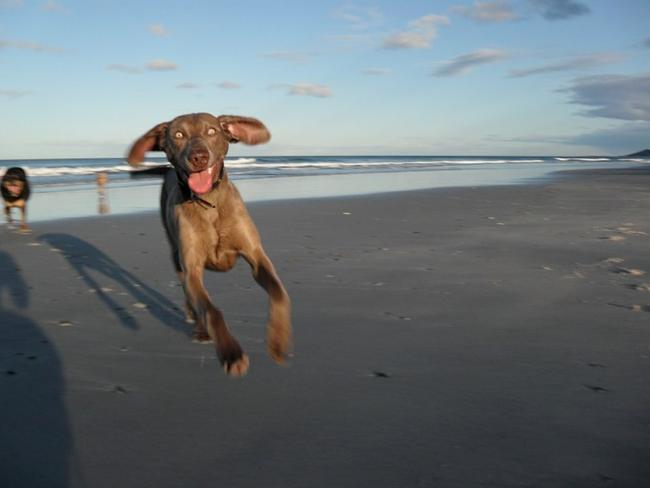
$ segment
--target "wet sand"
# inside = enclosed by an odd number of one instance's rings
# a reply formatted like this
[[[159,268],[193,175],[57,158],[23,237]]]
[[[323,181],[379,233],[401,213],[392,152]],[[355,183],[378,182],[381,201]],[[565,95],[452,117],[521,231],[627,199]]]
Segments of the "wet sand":
[[[243,261],[230,274],[207,274],[206,285],[252,360],[248,376],[237,381],[223,375],[211,346],[192,343],[180,310],[183,302],[156,212],[34,223],[32,235],[21,235],[0,227],[0,400],[3,486],[20,487],[399,487],[638,487],[650,484],[650,392],[648,376],[650,356],[650,174],[646,171],[591,171],[537,185],[444,189],[341,198],[269,202],[249,204],[267,249],[292,298],[294,307],[295,354],[289,367],[278,367],[266,355],[264,341],[266,298]]]

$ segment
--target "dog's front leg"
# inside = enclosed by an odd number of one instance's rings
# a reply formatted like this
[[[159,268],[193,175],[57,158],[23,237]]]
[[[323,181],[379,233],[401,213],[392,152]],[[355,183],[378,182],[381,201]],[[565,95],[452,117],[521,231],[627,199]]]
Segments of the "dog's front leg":
[[[8,224],[12,224],[13,222],[11,216],[11,208],[9,205],[5,205],[5,211],[6,219]]]
[[[234,376],[241,376],[245,374],[248,368],[249,360],[237,341],[231,334],[226,324],[221,311],[213,305],[205,288],[202,281],[203,270],[202,266],[195,265],[185,269],[185,280],[184,287],[187,300],[196,314],[197,324],[204,324],[215,345],[218,357],[226,372]]]
[[[254,278],[259,285],[265,289],[269,296],[269,316],[267,330],[267,345],[269,353],[276,362],[283,363],[286,359],[290,350],[292,333],[291,329],[290,308],[290,299],[277,274],[271,261],[260,245],[241,253],[244,258],[251,266]]]
[[[21,225],[20,227],[21,231],[25,232],[29,230],[26,220],[26,203],[22,203],[24,204],[20,207],[21,213]]]

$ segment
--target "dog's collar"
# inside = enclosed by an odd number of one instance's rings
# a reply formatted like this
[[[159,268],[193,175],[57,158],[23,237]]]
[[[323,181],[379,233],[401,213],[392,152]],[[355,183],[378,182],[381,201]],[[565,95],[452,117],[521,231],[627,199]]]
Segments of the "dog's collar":
[[[198,203],[201,207],[206,208],[210,207],[211,208],[215,208],[217,207],[213,204],[199,197],[195,194],[192,191],[190,199],[193,203]]]
[[[201,207],[206,208],[216,208],[215,205],[201,198],[189,189],[190,196],[189,200],[200,205]],[[218,179],[214,182],[210,191],[211,191],[217,188],[221,182],[223,178],[225,165],[223,161],[222,162],[221,167]]]

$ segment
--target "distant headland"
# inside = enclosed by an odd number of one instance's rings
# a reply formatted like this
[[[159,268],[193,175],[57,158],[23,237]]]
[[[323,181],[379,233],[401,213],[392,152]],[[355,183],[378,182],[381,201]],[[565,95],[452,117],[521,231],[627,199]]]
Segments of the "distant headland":
[[[650,149],[645,149],[643,150],[626,156],[624,157],[633,158],[640,158],[638,157],[645,158],[650,157]]]

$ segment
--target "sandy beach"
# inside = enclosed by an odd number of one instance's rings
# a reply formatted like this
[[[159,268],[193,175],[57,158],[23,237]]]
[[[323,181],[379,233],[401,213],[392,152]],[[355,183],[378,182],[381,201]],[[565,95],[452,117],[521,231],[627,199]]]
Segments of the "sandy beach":
[[[537,185],[450,188],[338,198],[277,201],[248,205],[268,252],[292,298],[296,351],[288,367],[279,367],[267,357],[264,341],[266,298],[243,261],[229,274],[208,273],[205,284],[252,361],[248,376],[237,381],[223,375],[211,346],[192,343],[181,310],[183,302],[157,212],[37,222],[28,236],[0,226],[0,414],[2,418],[1,485],[9,488],[56,487],[283,487],[635,487],[650,486],[650,314],[650,171],[644,170],[574,172]]]

